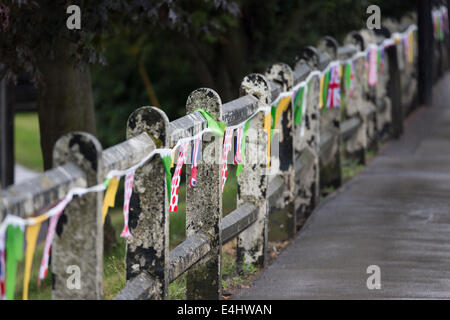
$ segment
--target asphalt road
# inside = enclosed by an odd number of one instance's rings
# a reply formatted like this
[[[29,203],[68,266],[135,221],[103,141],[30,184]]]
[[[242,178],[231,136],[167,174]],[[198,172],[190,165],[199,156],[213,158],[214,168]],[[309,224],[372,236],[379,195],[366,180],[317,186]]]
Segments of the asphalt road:
[[[434,88],[434,101],[432,107],[419,109],[407,120],[404,136],[399,140],[389,142],[361,174],[354,178],[322,203],[314,212],[292,243],[262,274],[249,289],[245,289],[236,295],[234,299],[331,299],[450,298],[450,74],[446,75]],[[369,276],[366,269],[371,265],[379,266],[381,288],[369,290],[366,283]]]

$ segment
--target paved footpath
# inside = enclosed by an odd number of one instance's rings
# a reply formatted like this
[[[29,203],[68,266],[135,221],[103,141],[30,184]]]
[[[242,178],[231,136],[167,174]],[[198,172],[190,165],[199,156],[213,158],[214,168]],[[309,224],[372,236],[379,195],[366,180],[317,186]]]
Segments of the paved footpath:
[[[434,87],[434,102],[432,108],[420,109],[407,120],[404,135],[400,140],[389,142],[364,171],[323,202],[310,217],[291,245],[268,267],[249,289],[245,289],[236,295],[234,299],[325,299],[450,298],[450,73]],[[378,265],[381,270],[381,290],[368,290],[366,283],[369,276],[366,272],[368,265]]]

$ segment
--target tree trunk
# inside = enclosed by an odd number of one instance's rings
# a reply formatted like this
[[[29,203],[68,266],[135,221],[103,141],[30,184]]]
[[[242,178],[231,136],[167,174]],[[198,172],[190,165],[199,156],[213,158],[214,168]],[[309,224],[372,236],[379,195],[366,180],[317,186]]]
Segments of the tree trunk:
[[[59,137],[71,131],[83,131],[96,135],[96,130],[95,113],[90,73],[88,67],[82,69],[73,66],[73,60],[71,56],[74,51],[72,45],[63,41],[61,41],[54,46],[54,58],[51,58],[39,61],[39,69],[43,76],[43,82],[38,89],[38,108],[41,146],[44,160],[44,169],[47,170],[52,167],[52,153],[53,147]],[[114,229],[112,227],[111,221],[108,217],[105,222],[104,243],[106,252],[116,242]]]

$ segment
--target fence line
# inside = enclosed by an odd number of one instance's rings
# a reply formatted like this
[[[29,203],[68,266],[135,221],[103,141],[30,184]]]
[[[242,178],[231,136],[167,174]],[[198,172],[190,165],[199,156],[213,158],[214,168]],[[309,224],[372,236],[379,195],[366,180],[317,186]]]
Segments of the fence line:
[[[0,213],[3,217],[8,213],[21,217],[28,217],[47,208],[64,197],[72,189],[97,186],[96,192],[73,198],[87,190],[76,189],[59,221],[60,231],[55,238],[52,250],[52,270],[54,277],[53,297],[57,299],[101,299],[103,262],[102,193],[109,182],[103,179],[130,173],[136,169],[130,203],[129,224],[133,237],[127,241],[127,285],[115,299],[167,298],[169,283],[187,271],[187,297],[194,299],[217,299],[221,297],[221,245],[238,236],[238,266],[245,261],[264,267],[267,259],[268,215],[284,209],[287,235],[291,238],[318,202],[320,188],[339,187],[342,181],[340,150],[364,163],[367,150],[376,149],[380,139],[396,135],[403,119],[395,112],[412,109],[413,99],[405,106],[400,104],[399,84],[403,76],[413,82],[416,65],[405,59],[400,42],[389,34],[387,38],[365,31],[350,33],[341,48],[331,36],[319,40],[318,49],[308,46],[299,54],[294,68],[279,63],[269,67],[264,75],[252,74],[245,77],[240,88],[240,98],[222,105],[219,95],[211,89],[204,88],[194,91],[188,98],[186,116],[171,122],[161,110],[153,107],[144,107],[136,110],[127,121],[127,141],[103,151],[95,137],[84,133],[71,133],[58,140],[54,152],[55,168],[30,181],[1,191]],[[222,219],[222,139],[215,137],[203,141],[202,150],[203,161],[198,164],[197,172],[198,186],[186,190],[186,221],[187,239],[173,250],[169,251],[168,191],[164,164],[161,160],[173,146],[209,131],[207,120],[197,109],[203,109],[217,122],[224,122],[228,127],[236,126],[250,119],[248,127],[258,135],[246,140],[246,158],[256,155],[259,161],[244,166],[238,178],[238,192],[237,209]],[[319,72],[322,76],[336,60],[348,62],[355,56],[353,65],[355,78],[353,90],[345,89],[345,109],[335,108],[320,113],[318,106],[320,90]],[[279,140],[280,157],[271,157],[270,166],[279,174],[267,176],[266,168],[271,131],[267,129],[267,110],[295,92],[299,87],[307,87],[303,97],[307,106],[300,125],[295,124],[295,109],[292,102],[279,115],[280,128],[271,139]],[[371,43],[386,46],[383,77],[374,86],[365,86],[365,58]],[[65,284],[67,265],[78,265],[84,277],[81,290],[69,290]],[[191,176],[191,166],[187,166],[187,182]],[[441,48],[440,56],[447,58],[447,53]],[[399,69],[399,61],[403,61],[403,69]],[[444,40],[448,44],[448,33]]]

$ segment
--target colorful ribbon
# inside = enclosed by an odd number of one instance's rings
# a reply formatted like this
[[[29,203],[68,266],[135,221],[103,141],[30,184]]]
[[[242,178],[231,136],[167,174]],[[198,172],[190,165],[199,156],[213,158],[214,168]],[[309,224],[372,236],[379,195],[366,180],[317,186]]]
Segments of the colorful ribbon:
[[[322,76],[320,76],[319,94],[319,103],[318,107],[320,111],[323,107],[323,103],[322,94],[324,86],[324,78],[325,78],[323,74]]]
[[[227,164],[228,154],[232,147],[232,145],[233,129],[227,128],[226,128],[223,146],[222,161],[222,194],[224,191],[225,185],[227,178]]]
[[[181,145],[179,154],[178,156],[176,168],[172,179],[171,186],[171,197],[170,201],[169,212],[176,212],[178,208],[179,188],[181,177],[181,173],[182,167],[186,160],[186,156],[188,145],[188,143],[185,143]]]
[[[224,136],[224,131],[226,124],[223,122],[217,121],[206,111],[202,109],[198,109],[194,111],[196,112],[200,112],[207,122],[207,127],[216,135],[222,137]]]
[[[345,88],[349,90],[349,93],[353,98],[354,94],[354,69],[353,62],[350,62],[346,64],[344,73],[345,83]]]
[[[17,267],[18,262],[23,259],[24,235],[23,227],[14,225],[8,225],[6,233],[6,249],[7,253],[6,260],[6,296],[7,300],[13,300],[14,298],[15,287],[16,283]]]
[[[194,140],[191,153],[191,177],[189,183],[189,187],[194,188],[197,184],[197,177],[198,161],[200,160],[201,156],[201,144],[202,138],[197,138],[199,139]]]
[[[235,145],[235,151],[234,162],[233,162],[235,165],[241,163],[242,163],[242,141],[244,133],[244,125],[242,125],[236,129],[236,137],[234,147]]]
[[[171,183],[172,179],[171,168],[172,161],[173,162],[171,154],[169,154],[167,155],[162,157],[161,159],[163,163],[166,175],[166,181],[167,189],[168,193],[167,193],[170,198],[171,194]]]
[[[274,130],[276,129],[281,117],[282,113],[286,111],[290,105],[291,101],[291,97],[282,97],[275,108],[275,116],[274,121],[272,124],[272,129]]]
[[[307,96],[310,89],[310,83],[304,87],[304,90],[302,94],[302,109],[301,111],[302,115],[301,128],[300,133],[300,137],[303,137],[305,133],[305,122],[303,119],[306,113],[308,106]]]
[[[272,120],[272,116],[270,112],[266,114],[265,113],[264,122],[264,130],[267,134],[267,164],[266,162],[267,169],[270,168],[271,152],[271,134]],[[240,171],[238,171],[240,168],[239,166],[242,166],[242,164],[238,164],[237,175],[238,175]],[[241,150],[242,156],[244,156],[244,154]]]
[[[375,86],[377,83],[377,47],[372,45],[369,51],[369,69],[368,84],[371,86]]]
[[[326,104],[327,108],[335,108],[340,107],[340,66],[334,66],[330,68],[330,75],[328,87],[328,91],[327,95]]]
[[[5,253],[5,233],[3,232],[1,233],[0,234],[0,300],[6,300],[5,281],[5,264],[6,260]]]
[[[49,224],[45,241],[43,256],[41,262],[38,280],[38,286],[40,286],[41,282],[46,276],[48,272],[48,267],[51,247],[56,229],[58,221],[64,209],[69,202],[68,198],[64,198],[56,207],[58,207],[58,211],[57,214],[51,217]]]
[[[331,68],[328,72],[327,71],[323,77],[323,78],[321,86],[321,104],[320,104],[323,113],[326,113],[327,109],[327,101],[329,85],[331,70]]]
[[[115,198],[118,188],[120,178],[114,177],[107,182],[108,186],[106,191],[105,194],[102,211],[102,222],[104,225],[109,208],[115,206]]]
[[[246,137],[250,122],[250,120],[247,120],[244,125],[242,133],[241,146],[241,154],[242,162],[237,165],[236,174],[236,176],[238,176],[242,170],[245,159],[245,151],[246,141]],[[271,116],[270,112],[266,117],[268,116],[271,117]],[[269,141],[268,146],[270,149],[270,143]],[[268,136],[268,137],[270,141],[270,136]],[[270,155],[270,150],[269,153]]]
[[[28,300],[29,280],[30,282],[31,269],[33,260],[33,256],[35,249],[37,239],[42,222],[49,218],[45,214],[36,218],[32,218],[35,224],[27,226],[26,233],[26,245],[25,262],[25,266],[23,288],[23,300]]]
[[[120,237],[127,238],[131,238],[132,236],[129,230],[129,209],[131,194],[132,196],[133,187],[135,172],[133,172],[126,175],[124,189],[124,203],[123,208],[124,226],[122,231],[120,235]]]
[[[303,113],[302,108],[303,110],[303,105],[304,93],[305,87],[301,87],[296,93],[294,96],[295,96],[294,105],[294,121],[295,125],[299,125],[302,121]]]

